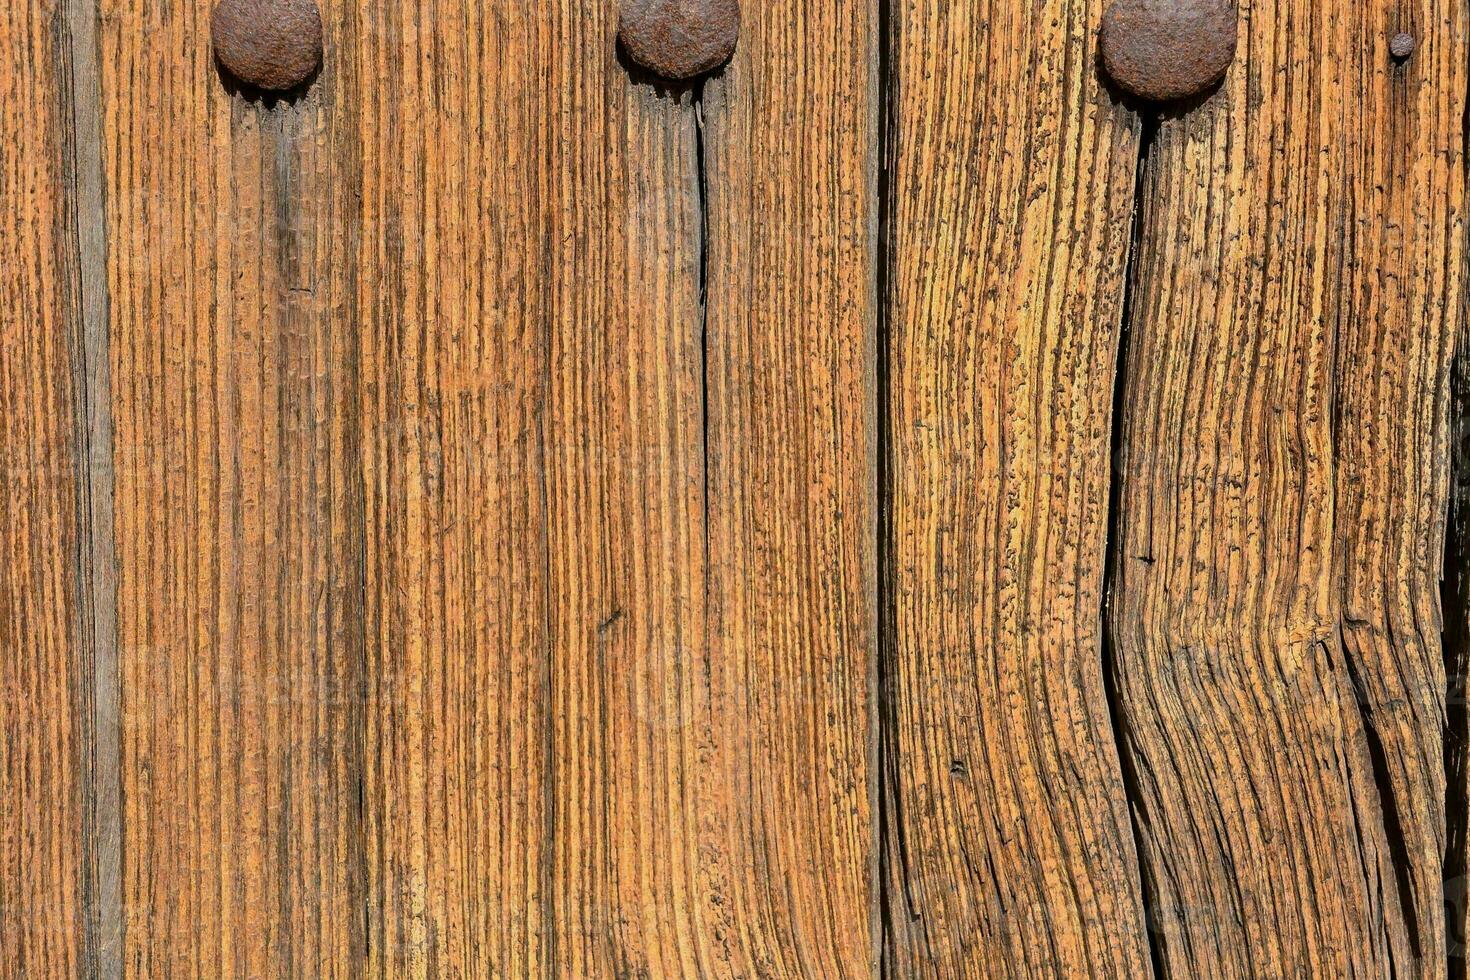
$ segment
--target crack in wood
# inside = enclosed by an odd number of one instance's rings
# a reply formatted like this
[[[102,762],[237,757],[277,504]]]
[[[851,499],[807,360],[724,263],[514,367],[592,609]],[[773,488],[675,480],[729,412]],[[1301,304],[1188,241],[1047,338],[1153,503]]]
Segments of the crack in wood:
[[[1142,247],[1146,187],[1153,150],[1158,138],[1162,117],[1156,112],[1141,113],[1137,167],[1132,201],[1133,211],[1123,282],[1113,383],[1113,403],[1111,412],[1109,505],[1104,546],[1104,576],[1101,611],[1102,675],[1134,844],[1135,870],[1145,922],[1146,939],[1154,978],[1167,977],[1160,934],[1154,927],[1154,898],[1144,853],[1142,822],[1145,818],[1135,759],[1129,740],[1127,719],[1121,695],[1112,634],[1113,621],[1111,601],[1116,573],[1123,511],[1121,500],[1125,404],[1129,375],[1129,343],[1132,331],[1138,258]]]
[[[1443,649],[1447,686],[1447,712],[1444,745],[1446,780],[1446,847],[1443,878],[1449,980],[1465,980],[1467,973],[1466,944],[1467,860],[1467,822],[1470,817],[1470,718],[1467,714],[1466,669],[1470,659],[1470,343],[1462,336],[1451,370],[1449,399],[1451,408],[1450,489],[1446,522],[1442,576]]]

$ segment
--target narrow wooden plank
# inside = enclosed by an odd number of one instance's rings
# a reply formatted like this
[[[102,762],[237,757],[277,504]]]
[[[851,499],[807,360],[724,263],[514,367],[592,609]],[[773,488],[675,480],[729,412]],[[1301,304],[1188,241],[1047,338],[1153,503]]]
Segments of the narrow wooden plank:
[[[1169,976],[1443,976],[1447,964],[1439,881],[1444,844],[1443,733],[1445,685],[1434,596],[1446,485],[1446,367],[1459,321],[1463,247],[1463,11],[1429,4],[1366,3],[1327,10],[1295,0],[1265,0],[1243,9],[1241,54],[1223,89],[1191,112],[1165,116],[1150,160],[1128,375],[1114,631],[1130,754],[1137,772],[1146,875],[1156,913],[1154,937]],[[1405,66],[1393,67],[1387,43],[1402,28],[1419,33],[1420,49]]]
[[[549,380],[547,294],[568,271],[548,265],[549,147],[582,138],[578,128],[556,129],[547,117],[550,53],[542,45],[553,15],[547,6],[500,0],[432,0],[386,4],[351,3],[342,57],[355,77],[361,162],[360,248],[351,255],[362,349],[359,391],[366,512],[367,699],[364,801],[368,854],[368,972],[375,977],[537,977],[550,975],[550,935],[543,922],[548,854],[550,615],[547,580],[545,390]]]
[[[894,976],[972,977],[1147,976],[1150,969],[1133,838],[1104,682],[1100,617],[1108,516],[1112,390],[1138,148],[1138,124],[1101,86],[1095,71],[1094,32],[1103,2],[1052,0],[1026,7],[903,0],[891,12],[888,349],[891,516],[886,533],[893,633],[886,695],[885,746],[886,963]]]
[[[615,59],[616,4],[558,6],[554,13],[553,90],[564,93],[552,125],[579,138],[553,144],[551,370],[546,406],[553,646],[554,903],[560,976],[870,976],[869,675],[873,638],[872,215],[874,13],[870,5],[811,7],[803,71],[795,71],[789,10],[748,2],[735,63],[706,82],[667,88]]]
[[[1335,301],[1327,308],[1335,317],[1335,520],[1341,635],[1349,676],[1362,714],[1414,963],[1400,974],[1443,978],[1448,956],[1444,880],[1447,829],[1445,740],[1448,712],[1440,586],[1451,476],[1451,369],[1464,322],[1466,239],[1465,111],[1470,75],[1463,42],[1470,30],[1470,9],[1425,1],[1408,5],[1383,0],[1356,8],[1357,17],[1346,17],[1347,43],[1361,55],[1351,66],[1329,61],[1328,83],[1343,94],[1343,127],[1361,138],[1335,148],[1345,172],[1340,206],[1355,225],[1340,248]],[[1388,41],[1404,29],[1416,33],[1419,47],[1407,62],[1397,65],[1387,51]]]
[[[727,72],[704,87],[704,157],[707,238],[705,311],[707,608],[711,767],[698,808],[709,862],[720,870],[706,899],[722,916],[709,942],[729,944],[732,976],[871,977],[874,961],[877,595],[876,254],[878,119],[878,4],[872,0],[820,0],[795,7],[779,0],[743,0],[740,45]]]
[[[25,2],[0,10],[0,198],[6,202],[0,213],[0,441],[0,663],[0,877],[0,974],[14,977],[79,976],[84,964],[83,826],[81,716],[85,684],[77,560],[81,539],[76,472],[78,453],[74,366],[78,357],[70,320],[67,249],[73,244],[63,221],[64,82],[54,10],[45,5]]]
[[[73,236],[69,250],[74,353],[78,470],[80,641],[86,652],[77,714],[84,719],[79,776],[83,780],[84,814],[83,899],[86,905],[85,973],[97,980],[115,980],[123,974],[121,718],[117,625],[117,569],[114,527],[114,460],[112,432],[110,316],[103,150],[99,8],[92,0],[65,0],[57,9],[64,55],[70,69],[60,88],[70,129],[63,143],[67,182],[67,222]]]
[[[552,909],[558,977],[731,976],[750,973],[719,938],[726,924],[716,886],[728,864],[708,847],[709,818],[727,808],[725,789],[711,766],[712,721],[723,707],[712,702],[707,634],[703,326],[701,299],[703,226],[696,83],[670,89],[620,63],[616,53],[617,3],[568,3],[550,9],[550,128],[578,138],[552,141],[546,159],[551,176],[547,216],[548,365],[545,424],[552,669],[550,739],[554,754]]]
[[[355,135],[330,107],[344,97],[332,63],[301,99],[263,101],[238,94],[216,69],[208,42],[210,1],[140,4],[104,0],[101,16],[115,439],[119,649],[123,708],[125,968],[133,976],[350,976],[360,943],[356,819],[362,527],[355,428],[355,320],[344,270],[356,261],[350,156],[338,153]],[[339,9],[327,8],[327,34],[343,38]]]

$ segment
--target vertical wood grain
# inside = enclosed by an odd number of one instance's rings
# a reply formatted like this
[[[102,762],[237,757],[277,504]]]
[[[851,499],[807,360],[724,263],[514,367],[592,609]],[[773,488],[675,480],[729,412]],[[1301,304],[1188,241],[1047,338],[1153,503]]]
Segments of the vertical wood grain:
[[[877,609],[876,240],[878,9],[876,2],[814,2],[795,8],[777,0],[744,0],[740,45],[728,70],[704,88],[704,148],[707,234],[705,335],[708,648],[713,788],[701,803],[707,853],[720,876],[711,882],[725,922],[714,936],[737,950],[730,973],[740,976],[868,977],[876,968],[871,920],[874,906]]]
[[[73,329],[79,524],[82,530],[77,553],[80,641],[86,652],[77,689],[77,714],[83,721],[78,776],[83,782],[84,803],[82,888],[86,910],[86,973],[100,980],[115,980],[123,973],[121,727],[119,666],[117,652],[117,568],[114,527],[114,461],[112,431],[110,313],[107,264],[108,234],[105,205],[99,9],[89,0],[65,0],[58,8],[62,52],[70,70],[59,85],[69,130],[62,142],[67,179],[66,212],[72,240],[68,249]]]
[[[617,6],[595,3],[557,5],[552,11],[550,142],[545,159],[550,179],[547,211],[548,351],[545,422],[551,644],[550,733],[556,779],[550,803],[554,854],[551,881],[557,976],[723,976],[742,972],[715,932],[723,923],[708,881],[724,864],[701,837],[710,813],[727,806],[727,789],[710,777],[711,703],[706,601],[703,327],[701,292],[703,235],[696,83],[672,88],[620,63],[615,46]]]
[[[772,254],[775,238],[713,271],[722,240],[742,249],[767,202],[731,195],[720,216],[715,187],[753,188],[744,156],[771,153],[760,140],[730,141],[728,171],[710,162],[719,136],[700,99],[726,82],[666,88],[619,62],[614,4],[595,4],[493,12],[493,23],[437,4],[425,16],[457,27],[428,48],[391,13],[369,30],[362,74],[391,79],[383,118],[365,122],[365,227],[401,228],[409,258],[373,266],[362,279],[383,319],[365,349],[364,412],[393,435],[369,451],[369,623],[380,653],[368,672],[404,678],[405,705],[375,721],[368,749],[371,838],[386,842],[377,858],[372,970],[426,975],[731,976],[870,972],[867,682],[872,648],[871,521],[871,241],[866,232],[873,139],[869,16],[818,11],[834,28],[811,86],[784,103],[810,113],[821,141],[797,156],[842,178],[832,185],[768,163],[760,175],[801,207],[785,219],[804,236],[802,250]],[[720,335],[792,361],[817,390],[811,434],[785,432],[802,414],[723,409],[705,391],[717,342],[700,300],[740,287],[767,298],[782,277],[801,282],[806,251],[823,270],[796,294],[762,299],[767,334],[751,342],[746,326]],[[724,487],[706,469],[716,428],[733,448],[815,467],[774,492],[738,458]],[[718,506],[762,515],[757,537],[711,515]],[[825,535],[834,562],[805,564],[803,536]],[[492,27],[526,49],[527,59],[492,58]],[[742,604],[717,635],[709,609],[729,594]],[[434,633],[461,618],[478,624],[470,645]],[[425,175],[408,189],[372,175],[403,170]],[[747,8],[747,42],[760,51],[760,9]],[[786,122],[774,128],[788,154],[800,131]],[[435,569],[471,562],[473,575],[440,578]],[[472,700],[474,684],[505,692],[499,699]],[[483,811],[458,806],[460,792],[478,793]],[[781,377],[744,381],[739,386],[764,391]]]
[[[397,977],[535,977],[551,975],[551,935],[543,919],[550,856],[552,595],[548,583],[547,497],[547,430],[548,294],[569,271],[552,265],[546,218],[555,171],[547,154],[557,143],[581,138],[576,130],[557,130],[544,114],[553,102],[543,37],[554,21],[547,5],[430,0],[422,3],[352,3],[341,57],[358,80],[356,138],[361,143],[360,241],[350,257],[362,352],[359,389],[366,513],[366,687],[364,816],[367,853],[368,974]]]
[[[1463,4],[1381,2],[1362,6],[1346,20],[1347,44],[1361,54],[1350,66],[1329,62],[1329,82],[1342,92],[1344,128],[1362,134],[1369,119],[1376,134],[1339,146],[1345,174],[1342,202],[1354,224],[1344,232],[1336,274],[1334,379],[1335,525],[1341,635],[1350,683],[1362,714],[1414,962],[1407,974],[1444,977],[1447,952],[1443,875],[1447,843],[1445,761],[1448,709],[1440,590],[1452,461],[1451,369],[1464,321],[1466,241],[1464,127],[1470,71],[1465,55],[1470,9]],[[1387,40],[1405,29],[1420,41],[1414,56],[1399,66],[1386,53]]]
[[[356,256],[348,132],[331,106],[341,81],[331,64],[304,96],[266,100],[240,93],[217,72],[208,44],[209,1],[101,4],[101,42],[115,435],[119,653],[123,709],[125,969],[132,976],[348,976],[356,972],[361,901],[356,893],[357,701],[361,647],[361,514],[354,415],[356,343],[349,286]],[[325,10],[330,45],[341,35],[338,7]]]
[[[78,359],[68,278],[70,237],[63,220],[64,66],[59,59],[56,9],[44,3],[8,5],[0,14],[0,195],[0,348],[0,642],[0,850],[0,974],[15,977],[70,976],[84,969],[83,814],[80,725],[85,683],[77,556],[81,546],[76,471],[78,453],[74,366]]]
[[[1244,5],[1240,55],[1223,88],[1189,113],[1165,115],[1149,164],[1128,366],[1114,629],[1129,755],[1137,772],[1145,874],[1154,902],[1154,935],[1168,976],[1444,976],[1446,955],[1439,881],[1445,842],[1442,746],[1446,694],[1435,596],[1446,489],[1447,367],[1462,310],[1464,11],[1456,5],[1373,3],[1329,9],[1287,0]],[[1420,48],[1403,68],[1392,65],[1387,42],[1400,29],[1417,33]]]
[[[893,5],[891,31],[887,335],[891,514],[885,537],[892,606],[885,741],[886,962],[894,976],[973,977],[1146,976],[1150,969],[1133,838],[1104,682],[1100,617],[1108,516],[1112,390],[1138,148],[1138,125],[1099,85],[1093,37],[1104,4],[1059,0],[1022,8],[903,0]]]

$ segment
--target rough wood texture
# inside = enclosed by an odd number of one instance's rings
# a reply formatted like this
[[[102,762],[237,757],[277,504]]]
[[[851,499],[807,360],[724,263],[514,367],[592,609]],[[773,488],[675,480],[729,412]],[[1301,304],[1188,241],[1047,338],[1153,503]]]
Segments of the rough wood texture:
[[[209,3],[138,4],[103,2],[102,60],[111,298],[124,796],[126,971],[133,976],[342,976],[351,971],[359,924],[355,705],[361,652],[360,511],[353,423],[355,342],[347,305],[356,255],[350,201],[353,180],[332,151],[342,140],[328,106],[340,97],[330,69],[299,103],[241,98],[221,81],[206,44]]]
[[[888,333],[892,512],[887,533],[893,636],[887,707],[886,810],[887,962],[895,976],[1142,976],[1150,970],[1134,846],[1102,673],[1101,595],[1108,514],[1110,411],[1138,142],[1138,124],[1098,85],[1093,48],[1102,3],[1056,0],[1021,11],[1008,4],[953,5],[907,0],[894,6],[892,27]]]
[[[1463,687],[1445,694],[1470,652],[1464,132],[1470,27],[1464,4],[1245,2],[1239,57],[1220,92],[1158,116],[1123,102],[1098,79],[1095,41],[1105,1],[745,0],[735,58],[708,80],[664,87],[617,52],[615,1],[434,0],[324,5],[325,70],[303,93],[262,100],[219,73],[208,48],[210,0],[68,0],[0,12],[0,689],[0,973],[6,976],[707,978],[1407,977],[1464,978],[1467,739]],[[1397,66],[1388,39],[1407,28],[1419,47]],[[1446,396],[1456,339],[1462,348],[1460,402]]]
[[[67,253],[72,248],[63,206],[64,64],[59,64],[57,26],[47,7],[24,2],[0,10],[0,201],[0,422],[0,763],[0,974],[9,977],[73,976],[83,971],[85,908],[83,902],[83,796],[79,723],[86,706],[77,558],[81,534],[76,496],[78,451],[74,366],[78,361]]]
[[[548,575],[548,456],[572,447],[547,444],[546,390],[550,380],[548,294],[567,271],[548,267],[547,209],[577,206],[554,181],[549,142],[572,138],[543,114],[555,105],[556,89],[548,89],[547,5],[431,0],[422,4],[352,3],[343,29],[340,59],[351,74],[355,133],[360,149],[360,246],[350,261],[362,354],[359,389],[366,510],[367,701],[364,794],[367,873],[367,974],[412,977],[510,977],[551,975],[553,950],[543,908],[553,893],[549,883],[553,752],[550,735],[552,604]]]
[[[551,279],[546,422],[552,636],[550,741],[554,752],[552,915],[559,976],[723,976],[743,973],[732,961],[722,883],[731,871],[708,838],[715,814],[729,813],[732,789],[713,768],[715,725],[728,709],[712,700],[707,608],[701,194],[696,87],[662,88],[640,73],[631,78],[613,56],[614,9],[568,6],[558,20],[554,65],[571,97],[558,105],[557,124],[580,128],[580,138],[553,143],[559,206],[548,211],[549,267],[568,271]]]
[[[1358,7],[1344,19],[1342,48],[1359,51],[1357,61],[1327,62],[1326,82],[1341,92],[1342,128],[1354,137],[1334,146],[1341,187],[1326,200],[1354,225],[1326,254],[1338,274],[1326,311],[1335,319],[1335,555],[1341,636],[1349,678],[1364,721],[1414,962],[1397,966],[1400,976],[1443,977],[1447,958],[1443,875],[1446,850],[1445,730],[1448,718],[1440,600],[1454,425],[1449,390],[1452,363],[1464,326],[1466,248],[1464,126],[1470,70],[1462,43],[1470,24],[1465,6],[1420,2],[1407,12],[1398,4],[1381,0]],[[1386,52],[1390,38],[1409,25],[1423,35],[1412,59],[1397,67]]]
[[[712,736],[720,795],[707,805],[708,853],[729,865],[728,878],[716,885],[728,927],[715,935],[733,948],[729,976],[869,977],[874,969],[870,921],[874,908],[876,602],[875,248],[877,3],[823,0],[802,5],[799,18],[783,0],[743,0],[740,46],[728,71],[705,88],[707,219],[707,505]]]
[[[430,48],[393,21],[365,23],[362,77],[392,78],[380,112],[364,121],[365,226],[402,228],[402,243],[368,259],[360,307],[382,316],[364,346],[368,470],[370,675],[407,678],[401,706],[375,705],[367,758],[370,837],[387,842],[372,858],[372,969],[434,975],[696,976],[866,975],[869,971],[868,681],[872,643],[871,243],[862,220],[871,210],[871,12],[811,11],[827,23],[797,121],[771,120],[758,138],[730,108],[741,67],[707,86],[723,117],[700,134],[699,86],[663,89],[617,62],[611,5],[493,9],[486,18],[442,3],[425,12],[440,27]],[[777,211],[772,193],[788,204],[779,236],[794,247],[758,266],[747,244],[754,215]],[[782,49],[787,21],[750,5],[745,12],[750,57]],[[550,28],[530,65],[487,55],[493,44],[532,44],[542,19]],[[792,158],[834,177],[809,182]],[[705,205],[702,177],[726,190]],[[740,295],[752,319],[724,311]],[[389,175],[422,174],[406,188]]]
[[[1220,91],[1186,115],[1166,114],[1148,165],[1124,408],[1123,481],[1113,627],[1129,753],[1135,771],[1155,941],[1168,976],[1443,976],[1446,960],[1439,880],[1444,840],[1442,733],[1445,688],[1435,603],[1446,480],[1446,366],[1459,322],[1463,252],[1461,128],[1465,83],[1463,11],[1425,4],[1412,14],[1380,1],[1325,11],[1290,0],[1243,9],[1242,60]],[[1392,66],[1387,41],[1410,22],[1420,28],[1421,48],[1404,68]]]

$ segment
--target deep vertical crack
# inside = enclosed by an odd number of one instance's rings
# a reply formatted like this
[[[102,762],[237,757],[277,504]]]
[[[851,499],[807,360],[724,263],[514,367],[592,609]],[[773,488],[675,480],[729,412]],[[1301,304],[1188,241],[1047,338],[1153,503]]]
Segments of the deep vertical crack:
[[[1449,489],[1441,579],[1442,645],[1447,685],[1447,713],[1443,747],[1446,782],[1446,850],[1443,863],[1443,906],[1446,914],[1447,980],[1467,980],[1466,915],[1470,892],[1467,888],[1467,823],[1470,819],[1470,715],[1467,711],[1466,667],[1470,667],[1470,337],[1465,315],[1470,312],[1470,297],[1462,288],[1460,332],[1449,376],[1450,435],[1449,460]],[[1462,166],[1470,177],[1470,83],[1468,83],[1461,115]],[[1462,260],[1461,279],[1470,273],[1470,260]]]
[[[1467,822],[1470,818],[1470,726],[1466,701],[1466,671],[1470,661],[1470,338],[1463,336],[1464,324],[1450,378],[1451,432],[1450,463],[1450,491],[1441,582],[1443,618],[1443,650],[1447,682],[1447,723],[1444,738],[1446,785],[1446,849],[1443,868],[1444,906],[1447,918],[1448,980],[1466,980],[1467,969],[1465,925],[1467,904]],[[1470,97],[1467,97],[1467,123],[1470,123]]]
[[[701,448],[704,542],[703,546],[706,604],[710,580],[710,471],[709,350],[708,334],[709,316],[708,290],[709,216],[709,188],[706,154],[704,109],[705,79],[701,78],[692,89],[692,105],[695,127],[695,178],[699,227],[697,262],[697,285],[700,356],[700,378]]]
[[[1112,603],[1122,526],[1122,506],[1124,413],[1127,395],[1138,261],[1143,242],[1146,183],[1161,121],[1157,112],[1142,113],[1133,196],[1133,213],[1120,309],[1118,344],[1115,361],[1110,447],[1111,465],[1100,626],[1103,679],[1133,836],[1146,929],[1145,934],[1155,978],[1168,976],[1155,922],[1154,891],[1145,854],[1142,823],[1143,806],[1136,764],[1132,753],[1129,720],[1121,702],[1120,680],[1112,634]]]
[[[1412,862],[1408,851],[1398,798],[1392,782],[1390,767],[1382,737],[1373,718],[1369,693],[1352,657],[1344,651],[1343,662],[1354,692],[1355,701],[1362,719],[1363,731],[1379,802],[1385,836],[1407,934],[1416,959],[1423,955],[1417,907],[1411,874]],[[1339,630],[1339,649],[1344,647]]]
[[[878,0],[875,189],[877,220],[874,263],[875,293],[876,485],[876,640],[874,669],[877,735],[877,812],[876,961],[879,977],[888,978],[892,968],[892,945],[895,940],[891,859],[898,858],[903,882],[907,882],[907,853],[898,783],[897,722],[894,705],[892,672],[897,650],[895,590],[893,580],[893,415],[891,403],[891,355],[892,167],[896,141],[898,80],[894,71],[895,27],[891,0]]]

